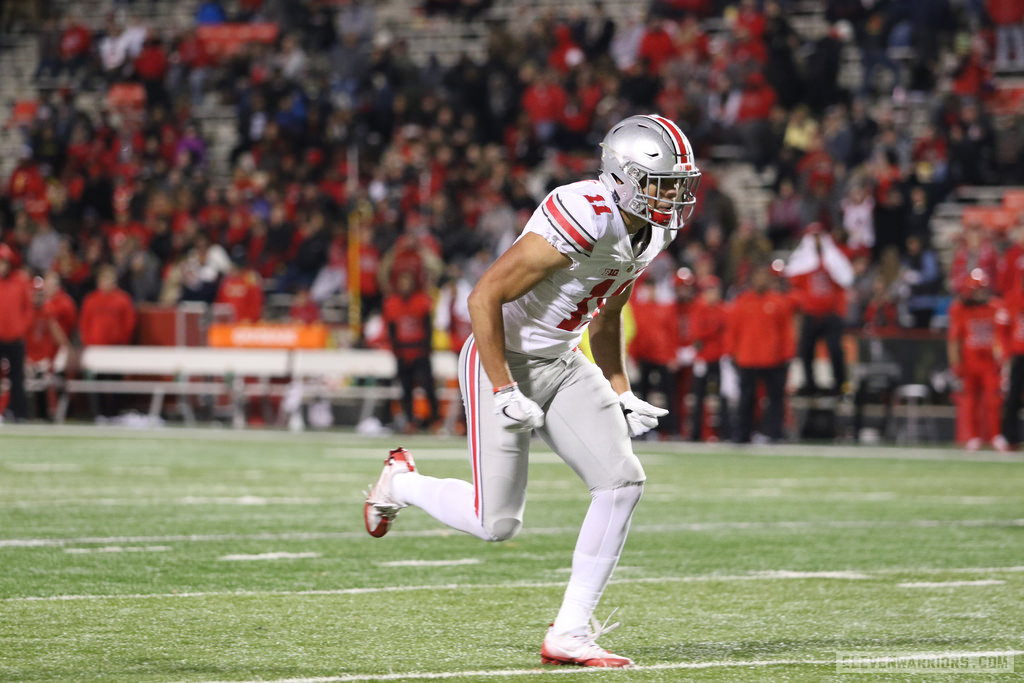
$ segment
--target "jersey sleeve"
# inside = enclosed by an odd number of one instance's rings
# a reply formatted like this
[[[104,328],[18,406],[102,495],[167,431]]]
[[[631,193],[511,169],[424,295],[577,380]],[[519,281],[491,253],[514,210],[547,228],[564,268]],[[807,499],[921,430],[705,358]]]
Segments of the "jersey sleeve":
[[[608,220],[596,221],[597,213],[585,196],[557,189],[546,197],[525,226],[524,232],[532,232],[541,236],[559,251],[575,261],[585,260],[591,256],[597,241],[604,234]],[[607,210],[603,202],[599,208]]]

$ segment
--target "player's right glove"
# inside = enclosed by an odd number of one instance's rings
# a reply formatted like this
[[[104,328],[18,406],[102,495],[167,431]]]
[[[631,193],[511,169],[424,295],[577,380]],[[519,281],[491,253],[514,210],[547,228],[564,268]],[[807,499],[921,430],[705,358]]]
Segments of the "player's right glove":
[[[495,391],[493,396],[494,406],[494,411],[499,423],[506,432],[526,432],[543,426],[545,418],[543,410],[535,402],[524,395],[518,388],[518,384],[514,382]]]

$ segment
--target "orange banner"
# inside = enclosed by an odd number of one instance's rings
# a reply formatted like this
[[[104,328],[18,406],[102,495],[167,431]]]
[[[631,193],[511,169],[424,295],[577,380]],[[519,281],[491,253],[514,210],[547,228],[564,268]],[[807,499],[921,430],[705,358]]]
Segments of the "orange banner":
[[[208,336],[208,343],[210,347],[249,348],[321,349],[327,346],[327,328],[322,325],[272,324],[214,324],[209,327]]]
[[[279,30],[277,25],[272,23],[227,23],[214,25],[205,25],[197,28],[197,37],[203,42],[208,53],[217,57],[234,55],[244,44],[255,42],[270,44],[274,42],[277,38]]]

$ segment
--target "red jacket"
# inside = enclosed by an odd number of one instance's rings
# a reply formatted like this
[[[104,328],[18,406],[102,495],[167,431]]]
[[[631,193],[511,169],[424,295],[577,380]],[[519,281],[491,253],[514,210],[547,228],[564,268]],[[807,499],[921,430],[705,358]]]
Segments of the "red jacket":
[[[1012,244],[1002,255],[999,264],[996,289],[1000,296],[1005,296],[1020,289],[1024,283],[1024,246],[1017,244]]]
[[[258,277],[251,273],[240,273],[226,276],[221,282],[216,299],[216,303],[231,305],[235,312],[235,320],[239,322],[256,322],[262,318],[264,302],[264,293],[258,281]]]
[[[846,304],[845,290],[837,284],[823,267],[819,268],[813,272],[795,276],[791,278],[794,293],[798,299],[802,312],[807,315],[817,317],[832,314],[841,315],[845,312]]]
[[[676,306],[671,303],[660,303],[654,300],[638,297],[630,303],[636,323],[636,333],[628,348],[631,357],[638,361],[666,365],[672,363],[676,358],[677,339]]]
[[[987,5],[988,12],[994,24],[998,26],[1012,24],[1020,24],[1024,17],[1024,4],[1019,0],[988,0]]]
[[[24,339],[31,323],[34,313],[31,283],[27,275],[20,271],[10,271],[6,277],[0,277],[0,342],[12,342]]]
[[[405,298],[397,294],[392,294],[385,300],[383,317],[394,353],[401,360],[409,361],[430,354],[432,331],[431,316],[433,302],[425,292],[418,291]]]
[[[693,345],[695,340],[693,335],[695,322],[693,316],[694,308],[696,300],[684,301],[686,300],[678,300],[675,305],[676,327],[677,345],[680,347],[685,347]]]
[[[994,300],[974,305],[965,305],[963,301],[958,299],[953,302],[949,309],[949,327],[947,336],[948,340],[959,344],[961,363],[965,370],[972,371],[987,369],[995,364],[994,346],[997,340],[996,331],[996,323],[997,313],[1002,304]]]
[[[120,288],[109,291],[96,290],[86,296],[82,307],[79,328],[81,340],[84,345],[113,345],[130,344],[134,330],[136,317],[131,297]]]
[[[693,341],[698,346],[697,358],[706,362],[717,362],[724,353],[725,339],[728,327],[728,315],[725,303],[709,304],[702,299],[698,299],[691,312],[693,322],[691,326]]]
[[[786,297],[775,291],[760,293],[749,289],[734,300],[729,311],[725,352],[731,355],[736,365],[742,367],[768,368],[778,366],[787,356],[789,343],[792,337],[793,307]]]
[[[997,332],[1005,354],[1012,355],[1024,355],[1024,293],[1018,288],[1012,292],[1004,299],[996,314]]]
[[[41,307],[35,310],[32,323],[29,328],[26,340],[26,354],[28,359],[35,362],[54,359],[59,349],[58,341],[52,334],[50,324],[52,320],[57,323],[66,336],[70,336],[74,328],[77,317],[77,311],[74,302],[66,292],[60,291],[53,297],[43,303]]]

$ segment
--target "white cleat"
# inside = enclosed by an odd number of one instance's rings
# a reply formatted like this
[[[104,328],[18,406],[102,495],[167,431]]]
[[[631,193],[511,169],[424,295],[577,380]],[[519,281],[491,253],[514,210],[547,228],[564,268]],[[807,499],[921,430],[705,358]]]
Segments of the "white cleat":
[[[378,538],[386,534],[399,511],[407,505],[396,500],[391,494],[393,477],[397,474],[417,471],[412,455],[405,449],[400,447],[390,451],[389,455],[386,459],[382,472],[377,481],[366,494],[366,498],[364,506],[364,520],[368,533],[372,536]]]
[[[595,642],[596,638],[617,628],[618,622],[607,628],[592,620],[595,628],[582,635],[558,634],[553,633],[553,625],[549,628],[544,640],[541,651],[542,663],[554,665],[571,665],[607,668],[620,668],[633,666],[634,662],[629,658],[610,653]]]

